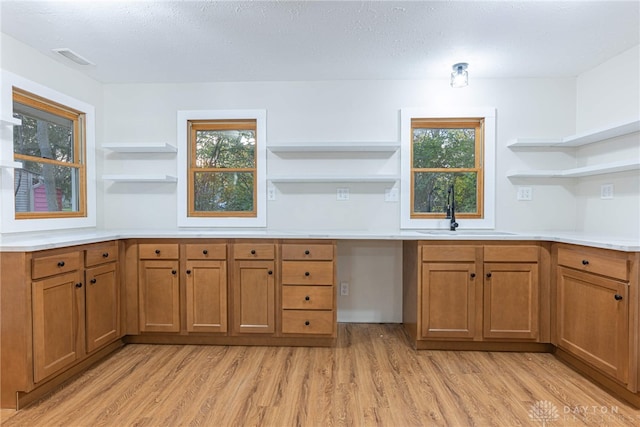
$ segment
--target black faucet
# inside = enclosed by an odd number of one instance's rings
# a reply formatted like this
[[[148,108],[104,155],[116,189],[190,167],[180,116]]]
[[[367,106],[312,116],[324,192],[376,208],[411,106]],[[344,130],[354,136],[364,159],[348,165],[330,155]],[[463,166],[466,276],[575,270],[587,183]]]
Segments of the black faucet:
[[[446,219],[450,219],[450,231],[456,231],[456,228],[460,225],[456,222],[455,213],[455,201],[454,186],[455,185],[451,184],[448,190],[447,207],[447,214]]]

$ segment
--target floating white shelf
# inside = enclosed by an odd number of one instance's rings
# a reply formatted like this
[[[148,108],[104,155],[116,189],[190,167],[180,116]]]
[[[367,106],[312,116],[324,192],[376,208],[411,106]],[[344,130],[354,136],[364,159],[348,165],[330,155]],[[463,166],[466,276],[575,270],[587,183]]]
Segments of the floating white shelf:
[[[518,171],[507,173],[507,178],[575,178],[599,175],[602,174],[640,170],[640,161],[635,160],[633,161],[625,160],[623,161],[613,162],[587,166],[563,170],[542,170]]]
[[[0,168],[13,169],[19,169],[23,167],[23,164],[19,162],[11,161],[6,161],[2,160],[1,162],[0,160]]]
[[[640,132],[640,120],[633,120],[635,121],[621,123],[616,125],[604,128],[600,128],[574,135],[562,138],[549,139],[531,138],[518,138],[508,144],[507,147],[512,148],[541,148],[564,147],[572,148],[590,144],[608,139],[633,133]]]
[[[116,175],[103,175],[102,178],[104,181],[108,181],[128,183],[168,183],[177,182],[177,178],[173,176],[165,175],[157,174],[159,175],[135,175],[120,174]]]
[[[308,144],[293,144],[271,145],[267,147],[270,152],[277,153],[306,153],[321,152],[325,153],[334,152],[338,153],[341,152],[385,152],[392,153],[397,151],[400,146],[398,142],[386,143],[367,143],[359,142],[357,143],[346,143],[342,144],[328,143],[324,144],[320,143]]]
[[[266,179],[274,183],[331,183],[352,182],[356,183],[360,182],[364,183],[387,182],[394,182],[401,178],[397,175],[371,175],[349,176],[321,176],[317,175],[315,176],[311,175],[307,176],[271,176]]]
[[[0,122],[5,125],[17,126],[21,126],[22,124],[22,120],[17,118],[11,117],[4,117],[0,119]]]
[[[102,148],[116,152],[127,153],[173,153],[177,152],[177,148],[174,146],[167,143],[140,143],[132,144],[113,143],[109,144],[103,144]]]

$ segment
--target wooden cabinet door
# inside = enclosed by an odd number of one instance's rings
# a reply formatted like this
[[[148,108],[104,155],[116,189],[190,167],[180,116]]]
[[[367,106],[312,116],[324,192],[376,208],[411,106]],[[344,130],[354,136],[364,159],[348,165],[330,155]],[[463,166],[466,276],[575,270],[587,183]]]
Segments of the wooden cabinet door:
[[[262,261],[238,260],[234,262],[233,307],[234,333],[253,333],[272,334],[275,330],[275,298],[274,261]]]
[[[187,328],[188,332],[227,332],[227,278],[226,261],[202,260],[188,260],[186,266],[186,306]]]
[[[557,322],[558,346],[585,361],[596,368],[625,384],[628,382],[629,357],[628,352],[629,337],[628,326],[629,307],[628,298],[628,287],[626,283],[559,266],[557,281]]]
[[[482,301],[477,301],[478,296],[476,270],[476,262],[449,263],[445,262],[424,262],[422,266],[421,301],[421,338],[448,338],[471,339],[477,336],[477,308]]]
[[[120,337],[120,297],[118,276],[116,263],[109,263],[85,270],[85,292],[86,344],[87,352],[91,352],[115,340]]]
[[[538,263],[484,263],[484,272],[483,337],[488,338],[506,338],[536,340],[539,335],[539,294]]]
[[[33,336],[33,348],[34,382],[36,383],[62,370],[84,356],[84,327],[83,323],[84,303],[84,290],[79,271],[75,271],[32,282]]]
[[[179,262],[175,260],[142,260],[140,264],[139,290],[140,304],[139,312],[140,318],[140,331],[145,332],[180,332],[179,276],[178,272]]]

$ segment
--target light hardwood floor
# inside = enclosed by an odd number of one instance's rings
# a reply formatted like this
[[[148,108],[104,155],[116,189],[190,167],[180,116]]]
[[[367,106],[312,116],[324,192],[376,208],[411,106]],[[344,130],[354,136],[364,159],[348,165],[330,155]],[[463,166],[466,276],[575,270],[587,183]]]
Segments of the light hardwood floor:
[[[129,345],[46,398],[18,412],[3,411],[2,426],[254,426],[376,426],[422,426],[439,425],[462,426],[543,426],[547,426],[612,425],[640,426],[640,412],[614,398],[548,354],[477,352],[414,351],[399,325],[373,324],[340,324],[336,348],[241,347],[153,345]],[[536,403],[541,411],[533,412]]]

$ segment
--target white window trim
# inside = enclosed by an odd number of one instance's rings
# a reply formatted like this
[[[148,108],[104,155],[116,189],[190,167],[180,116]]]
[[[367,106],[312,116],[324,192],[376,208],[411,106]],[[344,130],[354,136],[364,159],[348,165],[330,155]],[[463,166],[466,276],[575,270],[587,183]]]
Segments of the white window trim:
[[[177,135],[178,181],[177,185],[178,205],[178,227],[266,227],[267,222],[266,183],[266,110],[182,110],[177,112],[177,124],[178,130]],[[188,120],[223,120],[226,119],[255,119],[257,127],[256,131],[257,141],[257,180],[256,184],[257,198],[257,217],[188,217],[188,181],[187,177],[188,169],[188,148],[189,144],[188,127]]]
[[[495,157],[496,153],[496,108],[486,107],[484,108],[456,108],[445,110],[440,109],[408,108],[401,109],[401,179],[403,184],[401,188],[401,229],[448,229],[450,220],[444,219],[410,218],[411,198],[411,145],[412,141],[411,126],[411,119],[416,118],[484,118],[484,219],[457,219],[461,229],[495,229],[495,193],[496,183],[495,179],[496,165]]]
[[[1,75],[0,110],[5,118],[13,118],[13,87],[19,88],[42,97],[85,113],[85,150],[86,192],[86,217],[64,218],[33,218],[16,220],[15,216],[14,177],[14,169],[8,168],[2,168],[0,185],[1,191],[0,222],[2,226],[0,232],[6,233],[96,227],[96,184],[95,141],[95,110],[94,106],[2,69]],[[2,124],[1,132],[0,160],[13,161],[13,126]]]

